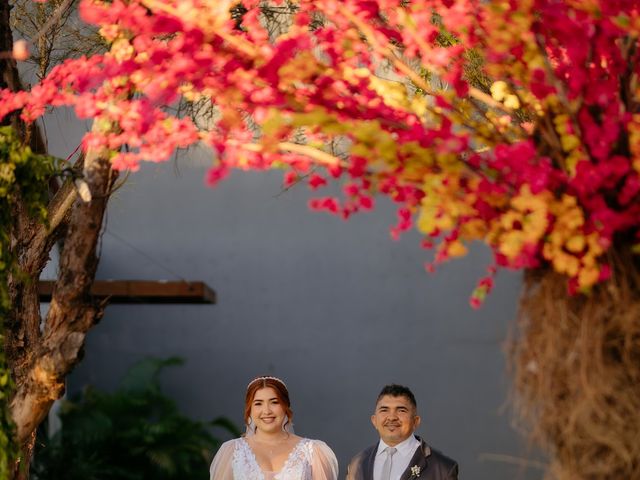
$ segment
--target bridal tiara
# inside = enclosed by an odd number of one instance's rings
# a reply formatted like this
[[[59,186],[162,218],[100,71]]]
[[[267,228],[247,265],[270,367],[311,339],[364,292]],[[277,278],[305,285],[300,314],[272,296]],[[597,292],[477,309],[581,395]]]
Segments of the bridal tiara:
[[[266,380],[272,380],[277,382],[281,384],[285,387],[285,390],[287,388],[285,382],[279,378],[272,376],[261,376],[254,378],[247,386],[247,390],[249,389],[251,385],[259,381]]]

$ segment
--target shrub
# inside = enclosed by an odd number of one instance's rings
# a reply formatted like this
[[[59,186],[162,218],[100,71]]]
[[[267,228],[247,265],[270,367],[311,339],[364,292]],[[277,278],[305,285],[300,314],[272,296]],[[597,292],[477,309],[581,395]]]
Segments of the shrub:
[[[63,403],[60,413],[62,428],[48,439],[44,434],[39,438],[31,478],[38,480],[171,480],[207,479],[209,460],[222,441],[210,434],[211,427],[218,427],[235,436],[239,435],[238,429],[228,419],[220,417],[210,422],[195,421],[181,414],[173,400],[162,393],[158,376],[165,367],[183,363],[179,358],[145,360],[130,369],[114,393],[105,393],[91,387],[86,388],[77,398]]]

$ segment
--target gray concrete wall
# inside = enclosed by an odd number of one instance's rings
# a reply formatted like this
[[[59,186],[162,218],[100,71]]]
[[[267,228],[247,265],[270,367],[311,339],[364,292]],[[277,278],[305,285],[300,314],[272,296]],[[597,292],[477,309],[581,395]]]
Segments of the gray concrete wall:
[[[325,440],[338,455],[342,473],[351,455],[377,440],[369,419],[378,390],[387,382],[408,384],[415,392],[424,422],[419,433],[436,447],[459,461],[463,479],[502,480],[542,478],[541,472],[513,464],[511,460],[528,458],[528,449],[511,428],[504,407],[508,385],[502,348],[507,329],[515,314],[520,275],[501,272],[495,290],[481,310],[472,310],[467,300],[491,258],[480,246],[466,258],[443,266],[434,276],[422,269],[431,254],[420,249],[418,236],[412,232],[396,243],[389,238],[388,228],[395,220],[393,208],[383,201],[373,214],[360,215],[347,222],[334,217],[310,212],[305,204],[310,195],[303,185],[282,193],[279,173],[239,173],[213,190],[203,185],[203,163],[183,159],[163,164],[147,164],[127,179],[110,204],[98,276],[102,279],[175,279],[203,280],[218,292],[218,305],[110,305],[102,322],[89,334],[85,358],[70,378],[71,393],[88,383],[110,390],[133,362],[148,356],[184,356],[187,365],[166,372],[163,385],[185,412],[202,420],[224,415],[241,424],[244,389],[251,378],[262,373],[280,376],[289,384],[298,434]],[[66,120],[48,125],[55,153],[65,156],[76,147],[78,131],[71,135]]]

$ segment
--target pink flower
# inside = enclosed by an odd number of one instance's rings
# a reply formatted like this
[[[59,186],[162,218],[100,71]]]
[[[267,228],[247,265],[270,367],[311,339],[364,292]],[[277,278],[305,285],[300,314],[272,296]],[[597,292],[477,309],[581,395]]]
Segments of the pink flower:
[[[360,196],[359,199],[359,204],[362,209],[366,210],[370,210],[374,208],[374,200],[372,197],[368,196]]]
[[[285,172],[283,179],[283,183],[286,188],[290,187],[296,183],[299,179],[299,178],[298,174],[294,171],[289,171]]]
[[[313,190],[317,190],[317,189],[326,185],[327,185],[327,183],[326,179],[319,175],[315,173],[309,177],[308,182],[309,187]]]
[[[219,166],[211,168],[207,171],[206,180],[207,185],[214,186],[222,180],[228,176],[229,172],[226,166],[223,164]]]

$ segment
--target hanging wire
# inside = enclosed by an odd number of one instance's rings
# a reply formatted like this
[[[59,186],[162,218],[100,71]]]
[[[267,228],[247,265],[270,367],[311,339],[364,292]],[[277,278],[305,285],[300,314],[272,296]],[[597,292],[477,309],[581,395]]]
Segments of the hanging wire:
[[[186,278],[174,271],[167,266],[161,262],[135,246],[123,238],[111,231],[105,229],[105,234],[107,234],[131,249],[148,260],[152,263],[166,272],[179,279],[183,281],[187,282]]]

